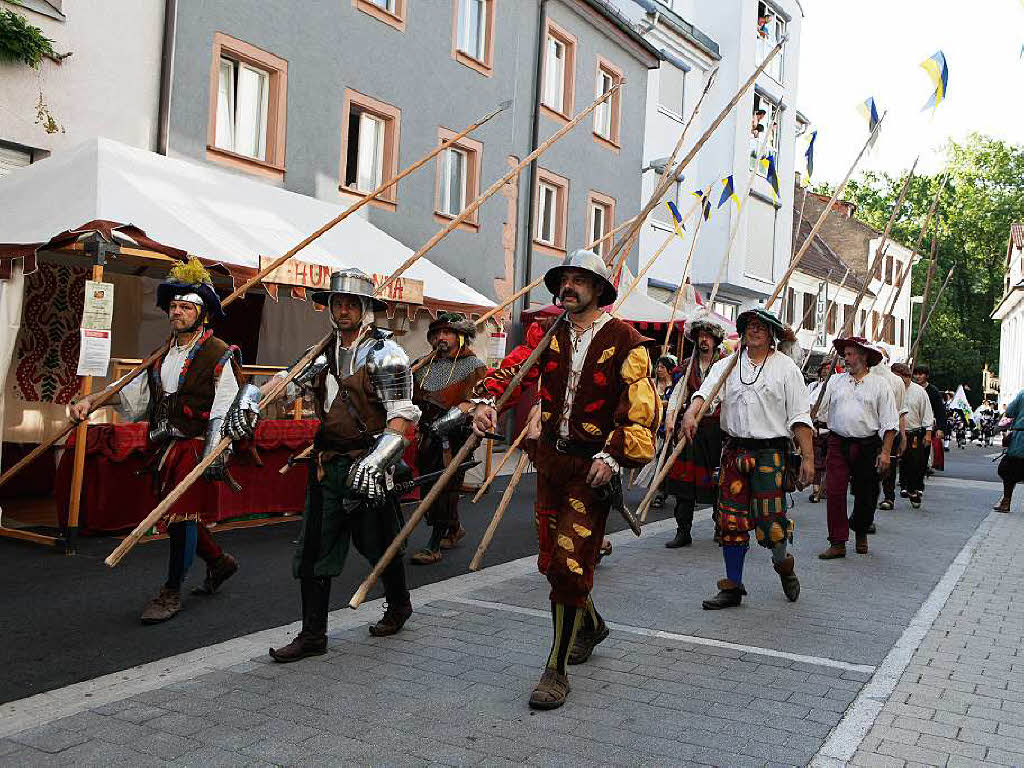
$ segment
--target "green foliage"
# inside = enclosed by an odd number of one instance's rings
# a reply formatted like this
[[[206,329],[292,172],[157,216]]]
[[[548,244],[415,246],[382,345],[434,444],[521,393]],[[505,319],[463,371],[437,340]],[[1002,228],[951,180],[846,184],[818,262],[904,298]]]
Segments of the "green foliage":
[[[0,63],[24,64],[37,69],[43,57],[58,59],[58,55],[52,47],[52,41],[46,37],[39,28],[32,25],[21,15],[11,10],[0,9]]]
[[[931,364],[933,381],[941,389],[955,389],[961,382],[970,388],[969,396],[974,405],[981,401],[981,374],[984,363],[995,370],[999,356],[999,327],[989,316],[1002,296],[1005,257],[1011,222],[1024,220],[1024,148],[972,132],[963,143],[951,141],[945,148],[950,179],[937,207],[937,265],[930,289],[929,307],[953,263],[957,266],[925,333],[916,359]],[[850,182],[843,197],[857,204],[856,217],[879,230],[884,228],[906,177],[868,172]],[[893,239],[909,248],[915,247],[922,224],[942,176],[915,176],[892,232]],[[914,268],[913,295],[922,295],[929,264],[927,257]],[[930,255],[931,230],[918,251],[926,257]]]

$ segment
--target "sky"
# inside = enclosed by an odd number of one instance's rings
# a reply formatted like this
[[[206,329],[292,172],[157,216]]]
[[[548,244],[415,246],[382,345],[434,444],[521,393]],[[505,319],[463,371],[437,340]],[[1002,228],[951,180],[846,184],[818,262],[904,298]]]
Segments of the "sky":
[[[856,106],[872,95],[880,113],[889,110],[876,145],[857,168],[897,173],[909,167],[920,152],[919,172],[936,173],[945,162],[939,148],[950,138],[960,140],[973,130],[1024,145],[1024,100],[1019,89],[1024,77],[1024,59],[1019,58],[1024,40],[1024,2],[1019,0],[801,0],[806,14],[802,23],[797,106],[818,131],[813,182],[840,182],[868,135],[866,122]],[[949,71],[947,98],[933,110],[921,111],[933,90],[932,81],[919,64],[940,49],[945,53]],[[802,169],[807,137],[797,144],[797,169]]]

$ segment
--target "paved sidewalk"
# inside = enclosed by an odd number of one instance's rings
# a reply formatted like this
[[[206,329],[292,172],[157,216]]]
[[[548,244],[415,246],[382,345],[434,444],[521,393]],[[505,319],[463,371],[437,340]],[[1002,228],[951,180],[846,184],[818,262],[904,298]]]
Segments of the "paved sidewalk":
[[[643,538],[614,534],[614,555],[599,568],[595,597],[613,632],[585,666],[572,668],[570,702],[557,712],[533,713],[525,706],[551,642],[546,585],[530,557],[415,590],[416,613],[400,636],[370,638],[365,624],[379,614],[379,602],[331,615],[329,654],[292,665],[270,664],[265,648],[285,642],[298,626],[281,627],[0,706],[0,766],[216,765],[705,765],[744,766],[930,763],[944,765],[1024,762],[1024,667],[1015,665],[1024,619],[1013,599],[1024,554],[1005,544],[1024,537],[1022,514],[997,515],[986,508],[998,484],[944,479],[931,483],[924,510],[881,513],[870,554],[827,563],[813,557],[824,545],[824,505],[797,504],[797,569],[805,587],[798,604],[786,603],[765,551],[752,547],[744,578],[750,595],[737,611],[705,612],[699,607],[723,569],[706,511],[699,514],[692,549],[665,550],[671,520],[646,526]]]

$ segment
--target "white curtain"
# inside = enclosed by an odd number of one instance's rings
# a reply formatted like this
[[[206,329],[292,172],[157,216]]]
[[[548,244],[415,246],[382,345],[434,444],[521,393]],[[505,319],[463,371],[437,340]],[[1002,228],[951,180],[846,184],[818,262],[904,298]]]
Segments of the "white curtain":
[[[10,370],[15,350],[18,333],[20,327],[24,294],[24,276],[23,265],[20,261],[14,263],[11,279],[7,280],[0,280],[0,380],[4,384]],[[0,386],[0,426],[3,426],[6,401],[6,387]]]

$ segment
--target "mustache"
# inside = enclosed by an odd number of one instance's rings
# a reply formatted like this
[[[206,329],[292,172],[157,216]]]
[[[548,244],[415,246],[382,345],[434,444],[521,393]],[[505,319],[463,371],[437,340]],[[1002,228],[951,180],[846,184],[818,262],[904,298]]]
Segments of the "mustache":
[[[579,295],[575,291],[569,290],[565,290],[560,294],[560,298],[563,300],[566,298],[571,297],[579,301]]]

